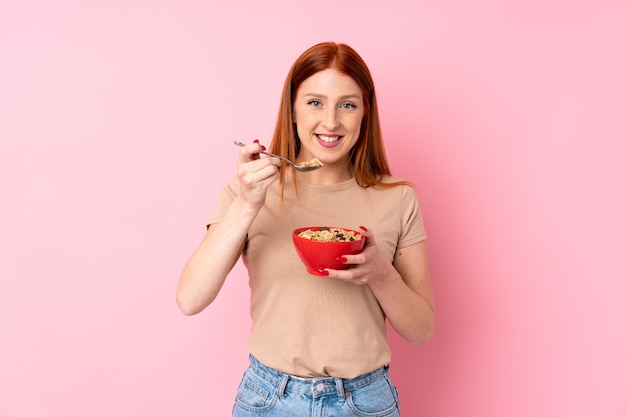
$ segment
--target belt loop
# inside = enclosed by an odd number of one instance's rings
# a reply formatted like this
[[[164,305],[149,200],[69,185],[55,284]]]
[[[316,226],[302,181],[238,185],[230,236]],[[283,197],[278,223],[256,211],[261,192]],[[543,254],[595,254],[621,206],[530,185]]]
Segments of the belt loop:
[[[279,385],[277,389],[277,394],[278,394],[280,398],[284,398],[285,396],[286,387],[289,379],[289,375],[285,373],[283,373],[280,384]]]
[[[343,381],[341,378],[335,378],[335,383],[339,402],[341,402],[345,401],[345,394],[344,390]]]

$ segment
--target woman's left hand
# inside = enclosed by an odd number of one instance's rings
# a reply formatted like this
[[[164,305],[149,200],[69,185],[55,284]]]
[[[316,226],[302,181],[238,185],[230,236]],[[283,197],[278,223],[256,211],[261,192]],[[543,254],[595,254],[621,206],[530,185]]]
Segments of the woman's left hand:
[[[399,275],[389,260],[384,257],[377,247],[372,231],[361,225],[362,233],[366,240],[363,250],[359,254],[343,256],[342,263],[351,265],[350,269],[344,270],[324,269],[328,272],[328,277],[353,283],[359,285],[372,284],[390,277]]]

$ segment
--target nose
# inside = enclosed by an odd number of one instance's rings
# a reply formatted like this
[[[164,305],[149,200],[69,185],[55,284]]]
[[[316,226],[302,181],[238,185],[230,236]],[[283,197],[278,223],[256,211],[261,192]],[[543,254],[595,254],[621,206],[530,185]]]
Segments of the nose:
[[[323,124],[324,128],[331,130],[333,130],[339,127],[340,123],[338,118],[337,111],[336,109],[331,107],[331,108],[326,109],[324,113]]]

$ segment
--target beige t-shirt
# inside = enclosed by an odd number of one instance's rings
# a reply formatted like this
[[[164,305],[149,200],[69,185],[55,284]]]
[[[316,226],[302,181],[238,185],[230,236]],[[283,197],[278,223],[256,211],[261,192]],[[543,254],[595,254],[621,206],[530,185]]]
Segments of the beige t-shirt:
[[[263,364],[287,373],[307,377],[328,376],[344,378],[354,378],[389,363],[391,354],[386,338],[385,315],[369,287],[365,285],[356,285],[309,274],[294,249],[291,233],[295,228],[311,226],[332,226],[358,230],[360,224],[372,230],[377,246],[389,260],[393,260],[396,249],[409,246],[427,239],[415,192],[411,187],[402,185],[389,188],[372,187],[362,188],[353,179],[337,184],[320,186],[299,183],[297,197],[291,179],[287,178],[283,205],[279,180],[268,189],[266,202],[249,230],[243,260],[249,272],[252,326],[248,349]],[[208,224],[218,223],[238,192],[238,181],[234,177],[224,189]]]

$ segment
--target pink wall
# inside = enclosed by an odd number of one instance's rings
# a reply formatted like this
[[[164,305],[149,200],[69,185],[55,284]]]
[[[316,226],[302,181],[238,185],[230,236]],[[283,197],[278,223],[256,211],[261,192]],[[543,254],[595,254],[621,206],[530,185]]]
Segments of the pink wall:
[[[69,1],[4,0],[0,6],[0,183],[2,194],[0,244],[0,417],[229,416],[235,388],[246,363],[247,291],[245,271],[239,264],[215,304],[200,315],[186,318],[175,307],[174,293],[180,269],[203,234],[203,225],[224,182],[235,172],[236,140],[271,137],[280,89],[289,64],[307,47],[324,40],[346,41],[362,53],[376,77],[389,156],[396,173],[419,183],[428,230],[438,313],[435,337],[422,347],[412,348],[392,334],[394,353],[392,372],[401,392],[404,415],[440,417],[626,416],[626,312],[623,256],[626,137],[626,3],[618,0],[557,1],[403,1],[231,2],[111,0]]]

